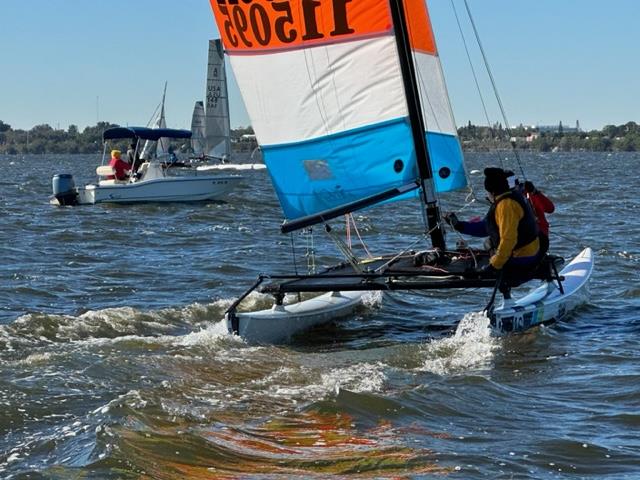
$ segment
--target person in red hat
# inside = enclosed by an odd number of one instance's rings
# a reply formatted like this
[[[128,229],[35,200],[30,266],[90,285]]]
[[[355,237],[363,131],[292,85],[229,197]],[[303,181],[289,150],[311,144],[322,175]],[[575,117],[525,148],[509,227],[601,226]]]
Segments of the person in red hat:
[[[121,152],[118,150],[112,150],[109,165],[114,169],[115,175],[109,176],[108,175],[107,179],[111,179],[124,180],[128,178],[129,173],[132,165],[121,159]]]

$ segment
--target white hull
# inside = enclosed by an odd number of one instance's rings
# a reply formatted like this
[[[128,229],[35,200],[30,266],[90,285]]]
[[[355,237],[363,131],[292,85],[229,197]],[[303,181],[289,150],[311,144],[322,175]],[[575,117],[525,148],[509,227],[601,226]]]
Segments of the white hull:
[[[323,323],[327,323],[335,319],[350,315],[362,304],[362,299],[366,292],[356,291],[346,292],[329,292],[314,298],[285,306],[275,306],[271,309],[246,313],[237,313],[239,335],[249,343],[283,343],[290,339],[292,335]],[[229,332],[233,332],[230,319],[225,317]]]
[[[131,183],[103,185],[89,185],[77,188],[79,204],[113,203],[162,202],[184,202],[222,199],[238,184],[242,177],[236,176],[177,176],[158,178]]]
[[[544,283],[523,297],[515,301],[514,307],[504,308],[498,308],[494,310],[491,321],[492,326],[497,333],[505,333],[523,331],[534,326],[561,319],[569,312],[581,304],[585,303],[589,297],[588,283],[594,266],[593,252],[590,248],[586,248],[561,270],[560,275],[564,277],[562,284],[565,293],[561,293],[556,283]]]
[[[561,319],[570,311],[587,301],[589,296],[588,285],[594,263],[593,254],[591,248],[586,248],[561,270],[563,293],[559,289],[557,284],[544,282],[526,295],[515,302],[513,306],[497,308],[492,312],[491,325],[496,333],[507,333],[523,331],[535,326]],[[284,343],[293,335],[316,325],[324,323],[352,314],[361,303],[366,292],[360,291],[346,292],[329,292],[309,300],[284,306],[275,306],[271,309],[245,313],[236,313],[238,335],[251,343]],[[229,332],[234,331],[231,319],[227,316],[226,321]]]
[[[208,165],[198,166],[196,170],[200,171],[225,170],[262,170],[266,169],[266,165],[259,163],[235,164],[224,164]]]

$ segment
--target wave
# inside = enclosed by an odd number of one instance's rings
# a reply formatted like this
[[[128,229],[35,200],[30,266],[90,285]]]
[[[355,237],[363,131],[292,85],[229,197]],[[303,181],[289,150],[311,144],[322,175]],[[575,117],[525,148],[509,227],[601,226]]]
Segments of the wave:
[[[483,313],[467,313],[458,325],[453,336],[431,341],[422,347],[423,363],[417,370],[430,372],[440,375],[462,374],[474,369],[478,369],[489,366],[500,343],[498,338],[492,336],[488,317]]]
[[[231,304],[232,299],[221,299],[208,304],[197,303],[178,308],[169,308],[153,311],[144,311],[129,307],[108,308],[99,310],[91,310],[76,316],[38,313],[32,313],[21,316],[12,323],[0,326],[0,349],[4,352],[25,352],[25,348],[85,341],[128,339],[151,340],[168,336],[179,337],[190,334],[198,328],[206,329],[212,324],[221,323],[225,309]]]

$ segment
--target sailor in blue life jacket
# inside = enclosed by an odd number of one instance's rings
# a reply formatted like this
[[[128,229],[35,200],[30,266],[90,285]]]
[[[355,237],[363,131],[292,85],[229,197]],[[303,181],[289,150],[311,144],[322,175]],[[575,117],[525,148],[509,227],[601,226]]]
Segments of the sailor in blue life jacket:
[[[505,172],[502,168],[492,168],[484,169],[485,178],[484,183],[491,205],[484,219],[477,221],[460,221],[453,212],[444,216],[444,220],[456,230],[464,234],[481,237],[489,237],[491,258],[488,265],[484,266],[478,274],[485,276],[496,276],[500,271],[504,271],[503,280],[505,284],[501,290],[508,299],[508,287],[518,285],[532,278],[534,272],[539,262],[539,250],[540,246],[536,221],[530,206],[516,188],[511,189],[507,178],[513,172]]]

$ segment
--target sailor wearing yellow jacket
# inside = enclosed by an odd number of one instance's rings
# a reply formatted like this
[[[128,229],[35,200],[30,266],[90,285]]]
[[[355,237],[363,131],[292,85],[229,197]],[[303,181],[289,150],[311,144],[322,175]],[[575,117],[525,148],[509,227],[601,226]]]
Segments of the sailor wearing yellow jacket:
[[[539,258],[539,244],[537,224],[530,206],[518,192],[510,189],[507,178],[512,174],[500,168],[486,168],[484,185],[493,203],[483,220],[473,222],[459,221],[454,214],[449,214],[444,218],[453,228],[462,233],[474,236],[489,237],[492,254],[489,265],[483,269],[485,273],[505,269],[506,273],[517,276],[523,276],[537,265]]]

